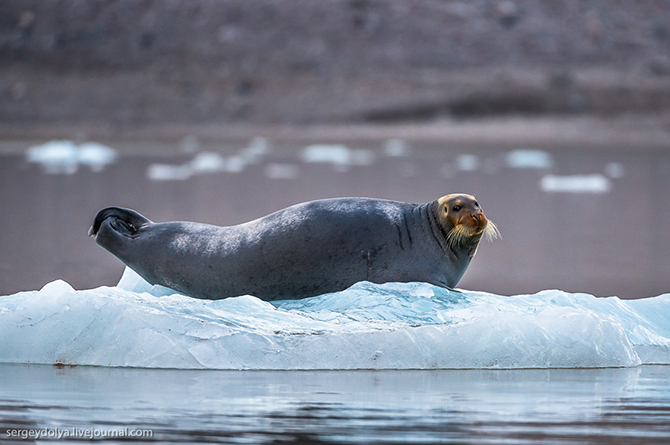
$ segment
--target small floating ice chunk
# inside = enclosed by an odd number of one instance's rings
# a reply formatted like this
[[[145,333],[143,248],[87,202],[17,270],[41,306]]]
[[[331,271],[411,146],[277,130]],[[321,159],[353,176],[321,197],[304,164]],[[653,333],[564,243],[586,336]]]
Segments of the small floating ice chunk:
[[[80,164],[89,166],[93,171],[98,172],[102,170],[105,166],[116,161],[117,157],[116,150],[98,143],[89,142],[77,146],[74,142],[65,140],[61,141],[51,141],[44,144],[30,147],[26,153],[26,162],[39,164],[46,173],[53,174],[72,174],[76,173]]]
[[[600,194],[609,192],[611,188],[610,180],[601,174],[592,174],[590,175],[573,175],[569,176],[547,175],[543,176],[541,180],[541,189],[546,192],[555,193],[553,192],[572,193],[591,193]]]
[[[80,144],[78,151],[78,162],[83,165],[87,165],[95,172],[101,172],[105,166],[114,163],[118,157],[116,150],[102,144],[91,142]]]
[[[240,157],[247,163],[251,164],[258,163],[263,156],[269,152],[269,145],[267,139],[260,137],[254,137],[250,142],[249,146],[240,152]]]
[[[338,144],[327,145],[323,144],[312,145],[305,148],[302,153],[302,158],[304,162],[313,163],[330,163],[334,164],[345,165],[349,163],[350,155],[350,150],[347,146]]]
[[[614,162],[610,162],[605,166],[604,171],[607,176],[614,179],[619,179],[623,177],[625,173],[625,167],[620,163]]]
[[[78,168],[78,150],[75,144],[70,141],[52,141],[41,145],[30,147],[26,153],[26,162],[39,164],[46,173],[53,174],[72,174],[76,172]]]
[[[190,163],[190,166],[194,173],[216,173],[225,170],[226,166],[226,159],[221,154],[214,152],[201,152],[196,155]]]
[[[265,176],[270,179],[296,179],[300,174],[298,166],[293,164],[271,163],[266,166],[265,171]]]
[[[147,169],[147,177],[152,180],[158,181],[181,180],[189,179],[192,175],[192,170],[190,164],[180,165],[172,165],[155,163],[150,165]]]
[[[169,180],[185,180],[195,175],[225,172],[230,173],[240,173],[250,164],[258,163],[262,157],[269,151],[267,139],[262,138],[253,138],[250,143],[249,147],[242,149],[236,154],[226,158],[218,152],[198,152],[191,161],[181,165],[153,164],[148,167],[146,174],[149,179],[162,181]],[[183,140],[182,149],[186,152],[194,152],[198,146],[198,141],[193,137],[188,137]]]
[[[550,154],[541,150],[527,149],[518,149],[507,153],[506,160],[508,166],[514,168],[539,169],[549,169],[552,165],[552,158]]]
[[[387,156],[394,157],[404,157],[409,154],[409,150],[407,146],[406,142],[400,139],[390,139],[385,143],[384,151]]]
[[[318,144],[309,146],[304,148],[301,155],[303,162],[310,163],[329,163],[334,165],[340,170],[345,170],[350,166],[354,165],[363,166],[372,164],[374,161],[374,153],[369,150],[359,149],[361,150],[353,150],[346,146],[341,144]]]
[[[462,154],[456,157],[456,164],[459,170],[464,171],[476,171],[479,167],[479,159],[476,155],[470,154]]]
[[[242,156],[236,155],[237,156],[232,156],[228,158],[226,164],[225,171],[231,173],[237,173],[242,172],[245,168],[247,164]]]
[[[149,166],[146,173],[147,177],[152,180],[162,181],[175,180],[186,180],[196,175],[217,173],[221,172],[236,173],[243,171],[249,162],[243,155],[239,154],[226,158],[220,154],[215,152],[202,152],[195,155],[193,159],[185,164],[175,165],[156,163]]]

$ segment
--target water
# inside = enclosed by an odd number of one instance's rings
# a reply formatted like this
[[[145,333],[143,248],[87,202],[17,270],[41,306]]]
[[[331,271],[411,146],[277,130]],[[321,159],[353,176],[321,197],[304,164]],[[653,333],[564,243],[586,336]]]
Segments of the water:
[[[308,141],[250,139],[223,141],[200,141],[191,137],[179,143],[130,141],[103,141],[117,151],[115,157],[83,144],[52,146],[52,153],[27,151],[48,141],[0,141],[0,253],[0,295],[37,289],[54,280],[62,278],[79,290],[117,283],[124,265],[86,236],[94,214],[105,206],[118,205],[135,209],[154,221],[187,220],[225,225],[242,223],[302,201],[339,196],[367,196],[413,202],[428,202],[453,191],[476,194],[488,217],[497,223],[504,238],[493,243],[483,243],[459,286],[507,295],[555,289],[599,295],[638,298],[660,295],[670,289],[666,271],[670,270],[670,237],[658,235],[670,232],[670,152],[658,150],[585,148],[578,146],[525,147],[388,140],[322,141],[315,137]],[[29,162],[51,157],[47,163]]]
[[[180,442],[329,444],[387,443],[667,443],[670,439],[670,366],[639,365],[641,361],[668,360],[668,295],[631,301],[547,291],[531,296],[504,297],[469,291],[454,293],[422,283],[359,284],[343,292],[303,300],[269,303],[248,296],[212,302],[188,298],[149,284],[128,272],[118,287],[75,291],[63,281],[51,282],[41,290],[0,297],[1,360],[23,359],[56,365],[0,364],[0,439],[18,441],[22,434],[44,434],[48,441],[65,434],[65,441],[116,434],[143,434],[141,441]],[[463,367],[539,367],[545,369],[439,369],[313,370],[339,363],[341,367],[430,367],[455,357]],[[304,370],[176,370],[169,366],[194,367],[184,357],[196,358],[195,367],[214,367],[241,357],[245,368],[283,365]],[[81,366],[72,363],[102,363],[108,366]]]
[[[283,443],[554,443],[667,443],[670,439],[670,366],[648,366],[621,369],[404,371],[198,371],[23,365],[0,365],[0,439],[7,439],[6,431],[13,428],[103,432],[110,429],[151,430],[155,441],[168,442]]]
[[[153,431],[153,439],[161,442],[310,443],[667,443],[670,439],[670,366],[637,365],[636,360],[653,350],[667,358],[667,345],[659,333],[668,325],[653,305],[666,301],[660,297],[644,299],[630,310],[660,327],[656,332],[643,322],[617,317],[602,308],[613,301],[577,295],[577,307],[539,307],[537,319],[532,310],[533,296],[522,301],[525,307],[506,307],[498,325],[480,319],[491,344],[541,338],[543,310],[576,310],[581,321],[592,320],[584,334],[560,324],[561,317],[545,316],[546,321],[559,320],[557,334],[571,334],[570,341],[536,344],[536,359],[545,351],[570,350],[578,335],[597,357],[603,345],[618,345],[604,358],[633,357],[623,368],[563,369],[536,369],[296,371],[187,370],[89,366],[58,354],[72,344],[82,346],[79,357],[86,356],[88,346],[105,355],[104,339],[86,327],[106,327],[111,347],[122,337],[130,350],[162,338],[147,325],[141,338],[114,325],[142,307],[170,320],[170,309],[177,325],[189,318],[179,297],[157,298],[129,296],[118,305],[94,307],[104,301],[85,290],[78,293],[53,280],[64,279],[79,290],[117,283],[124,266],[85,236],[96,210],[110,204],[135,208],[155,221],[190,220],[224,225],[241,223],[301,201],[338,196],[367,196],[417,202],[431,201],[443,194],[460,191],[476,194],[488,216],[500,226],[504,240],[483,246],[459,286],[502,294],[532,293],[552,288],[629,298],[653,297],[668,291],[670,238],[659,235],[670,231],[670,154],[664,151],[584,150],[577,146],[531,147],[464,146],[396,141],[331,142],[252,141],[204,142],[190,138],[179,144],[106,141],[117,150],[110,165],[80,146],[58,147],[58,162],[29,162],[28,148],[47,141],[0,142],[0,205],[0,296],[24,290],[64,288],[65,292],[41,300],[35,291],[3,302],[4,329],[14,337],[3,336],[3,346],[28,355],[46,349],[48,365],[0,364],[0,439],[8,439],[7,430],[17,429],[97,431],[124,428]],[[517,315],[536,321],[532,336],[495,336],[495,328],[514,328]],[[494,322],[502,301],[494,298],[493,304],[477,307]],[[15,320],[26,314],[44,316],[35,330],[27,319]],[[455,322],[469,324],[466,307]],[[483,352],[462,348],[467,359]],[[348,318],[368,309],[354,306]],[[655,337],[660,348],[646,348]],[[170,348],[161,356],[170,364]],[[35,334],[29,345],[19,343]],[[618,333],[618,344],[607,332]],[[45,154],[32,151],[33,160]],[[117,319],[107,310],[116,307]],[[122,347],[110,353],[129,352]],[[476,330],[467,338],[478,339]],[[173,329],[169,322],[159,328]]]

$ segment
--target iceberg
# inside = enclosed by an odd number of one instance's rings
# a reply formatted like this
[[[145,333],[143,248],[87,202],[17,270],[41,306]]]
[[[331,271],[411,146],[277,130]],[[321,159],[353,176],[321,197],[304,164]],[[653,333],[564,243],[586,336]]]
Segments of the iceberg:
[[[531,295],[504,296],[467,290],[451,291],[424,283],[358,283],[346,290],[302,300],[266,302],[250,295],[214,301],[190,298],[163,287],[150,285],[128,268],[117,286],[77,291],[61,279],[47,284],[42,289],[0,297],[0,363],[29,363],[151,368],[292,370],[411,369],[489,369],[633,367],[645,364],[670,364],[670,294],[637,300],[626,300],[548,290]]]

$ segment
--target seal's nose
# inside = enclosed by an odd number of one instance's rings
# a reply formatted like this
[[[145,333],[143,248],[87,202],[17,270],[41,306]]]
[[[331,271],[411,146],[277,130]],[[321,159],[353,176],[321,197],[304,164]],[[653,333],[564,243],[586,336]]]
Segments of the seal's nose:
[[[476,227],[481,228],[483,229],[487,224],[487,220],[483,213],[484,212],[479,211],[477,212],[471,214],[471,215],[473,222],[473,223]]]

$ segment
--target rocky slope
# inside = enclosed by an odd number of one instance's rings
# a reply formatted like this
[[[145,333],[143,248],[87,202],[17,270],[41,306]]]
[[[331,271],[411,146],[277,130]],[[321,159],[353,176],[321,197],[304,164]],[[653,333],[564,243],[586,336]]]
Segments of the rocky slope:
[[[670,11],[665,0],[638,2],[595,0],[571,1],[517,1],[294,0],[282,3],[272,0],[231,1],[219,0],[160,1],[144,0],[4,0],[0,5],[0,125],[4,128],[31,125],[109,125],[120,128],[172,124],[300,124],[393,122],[509,115],[535,116],[574,115],[614,116],[628,113],[665,114],[670,108]]]

